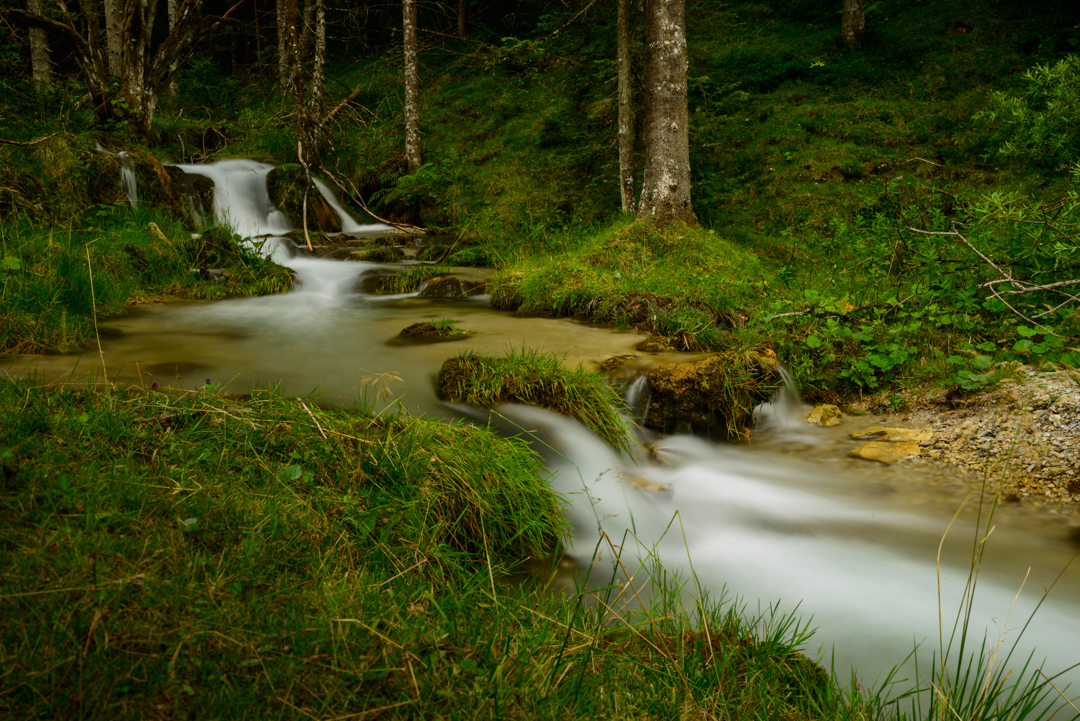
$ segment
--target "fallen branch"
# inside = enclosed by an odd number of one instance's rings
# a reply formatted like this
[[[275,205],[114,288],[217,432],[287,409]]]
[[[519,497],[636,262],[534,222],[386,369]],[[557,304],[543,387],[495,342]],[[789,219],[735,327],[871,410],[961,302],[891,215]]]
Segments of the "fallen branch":
[[[24,147],[27,147],[35,145],[51,138],[59,134],[59,130],[47,136],[31,141],[17,141],[1,138],[0,139],[0,143]]]
[[[797,311],[773,315],[765,318],[764,321],[768,322],[779,318],[792,317],[800,317],[813,314],[816,311],[823,310],[818,306],[812,306],[801,311]],[[827,312],[825,317],[838,317],[850,315],[854,313],[874,307],[883,305],[880,303],[869,303],[856,306],[842,313],[834,312]],[[915,298],[914,294],[892,305],[893,309]]]

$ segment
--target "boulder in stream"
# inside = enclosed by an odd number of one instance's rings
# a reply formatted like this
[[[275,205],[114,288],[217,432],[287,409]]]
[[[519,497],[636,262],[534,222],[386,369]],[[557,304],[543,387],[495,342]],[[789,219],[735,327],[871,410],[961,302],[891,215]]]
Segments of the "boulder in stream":
[[[850,434],[851,439],[862,440],[870,440],[895,443],[904,442],[919,444],[929,443],[933,437],[933,432],[928,429],[915,429],[879,426],[873,426]]]
[[[840,424],[843,420],[843,414],[837,406],[830,404],[817,404],[807,415],[806,422],[824,427],[832,427]]]
[[[920,455],[920,447],[917,443],[905,442],[873,441],[853,449],[849,453],[852,457],[879,462],[885,464],[890,464],[907,457]]]
[[[303,235],[304,211],[304,198],[307,181],[303,166],[294,163],[279,165],[270,170],[266,178],[267,188],[271,202],[281,209]],[[317,231],[336,233],[342,231],[341,220],[316,186],[312,185],[307,193],[307,216],[308,232]]]
[[[715,354],[697,362],[665,364],[650,371],[646,375],[651,397],[644,423],[647,427],[667,433],[687,430],[698,431],[728,439],[743,439],[749,437],[753,408],[772,397],[782,384],[782,378],[774,369],[774,355],[756,351],[730,351]]]

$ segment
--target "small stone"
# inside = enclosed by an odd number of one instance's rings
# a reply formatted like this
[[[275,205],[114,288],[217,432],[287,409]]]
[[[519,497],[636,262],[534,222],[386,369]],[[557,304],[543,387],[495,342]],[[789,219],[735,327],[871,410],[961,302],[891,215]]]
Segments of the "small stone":
[[[933,432],[928,429],[914,429],[874,426],[849,435],[852,439],[881,441],[897,443],[911,443],[916,444],[929,442],[933,436]]]
[[[917,456],[920,449],[918,443],[908,442],[886,442],[872,441],[850,451],[849,456],[889,464],[910,456]]]
[[[843,419],[843,414],[837,406],[829,404],[818,404],[807,414],[806,421],[809,423],[825,427],[832,427],[840,424]]]

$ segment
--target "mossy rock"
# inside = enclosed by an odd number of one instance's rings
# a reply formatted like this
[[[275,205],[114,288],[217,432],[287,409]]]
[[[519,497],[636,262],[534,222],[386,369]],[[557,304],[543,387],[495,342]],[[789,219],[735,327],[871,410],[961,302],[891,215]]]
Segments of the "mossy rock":
[[[372,262],[393,262],[401,259],[403,254],[395,247],[383,245],[373,245],[364,251],[361,257],[362,260]]]
[[[271,202],[281,209],[295,226],[302,229],[303,225],[304,195],[307,181],[303,166],[296,164],[285,164],[274,167],[267,175],[267,187]],[[340,219],[316,187],[312,185],[307,195],[307,220],[309,233],[314,230],[326,232],[340,232],[342,228]]]
[[[196,202],[196,208],[203,218],[203,222],[207,225],[215,224],[214,192],[215,188],[214,182],[210,177],[188,173],[176,166],[166,165],[165,170],[181,194],[181,208],[183,216],[190,227],[194,228],[198,225],[189,205],[184,199],[184,196],[192,196]]]
[[[782,379],[775,371],[775,355],[762,351],[721,352],[698,362],[666,364],[650,371],[646,376],[651,394],[651,400],[645,420],[645,426],[667,433],[690,430],[718,436],[725,439],[743,439],[748,437],[754,406],[769,399],[782,384]]]
[[[452,320],[443,320],[441,321],[428,321],[415,323],[404,328],[394,340],[409,343],[431,343],[466,339],[475,333],[459,329]]]
[[[464,402],[477,407],[490,408],[503,404],[516,403],[538,406],[577,419],[614,447],[628,450],[629,444],[626,428],[616,409],[622,406],[621,399],[599,374],[581,367],[567,368],[556,357],[529,350],[502,357],[485,356],[469,351],[444,362],[436,378],[436,391],[440,398],[454,402]]]
[[[464,280],[454,277],[435,277],[425,280],[419,293],[419,297],[432,298],[457,298],[477,295],[481,295],[486,291],[487,285],[482,282]]]

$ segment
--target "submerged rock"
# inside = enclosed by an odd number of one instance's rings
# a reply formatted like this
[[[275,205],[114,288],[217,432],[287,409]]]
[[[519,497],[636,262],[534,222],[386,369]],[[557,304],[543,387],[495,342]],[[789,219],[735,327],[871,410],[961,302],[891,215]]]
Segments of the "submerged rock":
[[[927,443],[933,438],[933,432],[928,429],[915,429],[879,426],[874,426],[869,428],[850,434],[851,439],[862,440],[873,440],[886,442],[899,443],[907,442],[916,444]]]
[[[420,322],[409,325],[400,332],[398,340],[416,343],[429,343],[464,339],[474,334],[472,332],[463,330],[457,327],[453,321],[432,321],[430,322]]]
[[[920,447],[917,443],[906,442],[873,441],[853,449],[848,453],[853,457],[888,464],[894,463],[904,458],[920,455]]]
[[[818,404],[808,413],[806,418],[807,422],[813,424],[825,427],[832,427],[840,424],[844,418],[842,413],[837,406],[829,404]]]

